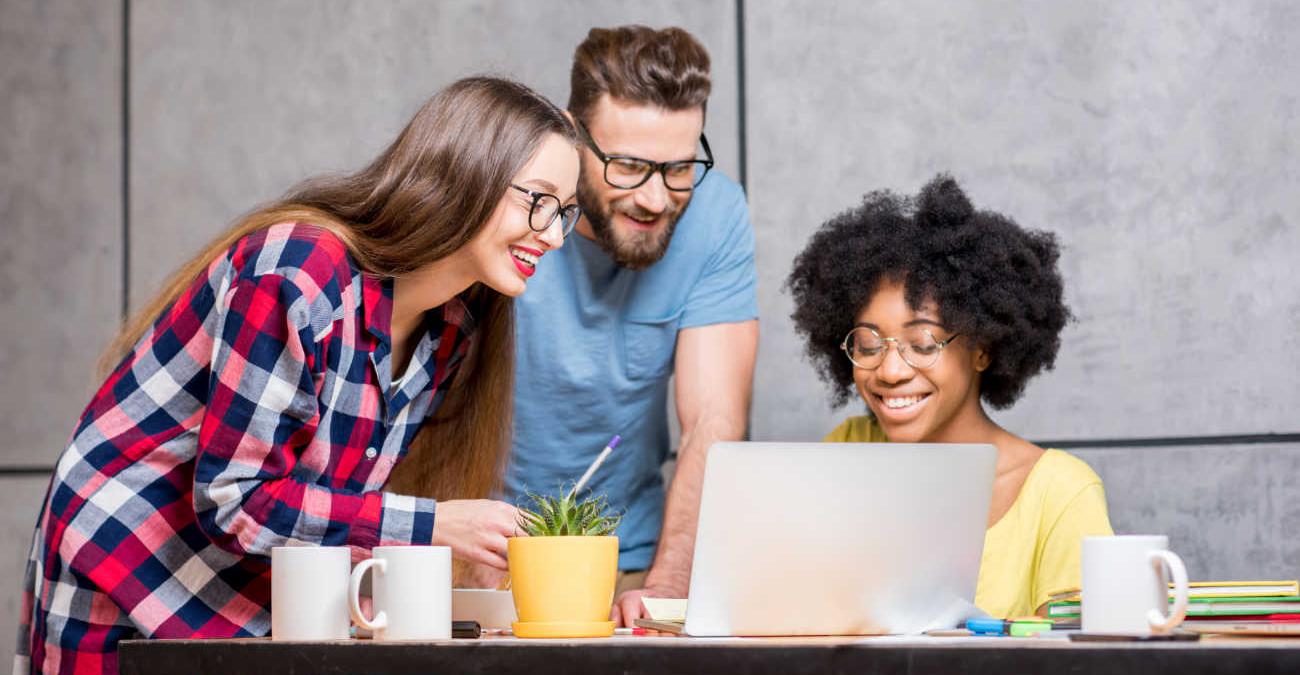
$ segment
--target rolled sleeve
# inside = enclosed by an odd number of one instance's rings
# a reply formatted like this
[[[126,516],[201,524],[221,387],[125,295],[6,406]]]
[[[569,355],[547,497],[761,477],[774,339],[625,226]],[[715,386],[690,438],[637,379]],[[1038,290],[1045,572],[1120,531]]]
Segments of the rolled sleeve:
[[[379,545],[398,545],[429,544],[432,540],[436,506],[435,500],[384,492],[382,506],[382,520],[378,537]]]
[[[756,292],[755,239],[743,193],[736,189],[736,199],[727,211],[731,216],[719,224],[720,233],[705,271],[687,298],[680,328],[688,328],[714,324],[740,322],[756,319],[758,315]]]

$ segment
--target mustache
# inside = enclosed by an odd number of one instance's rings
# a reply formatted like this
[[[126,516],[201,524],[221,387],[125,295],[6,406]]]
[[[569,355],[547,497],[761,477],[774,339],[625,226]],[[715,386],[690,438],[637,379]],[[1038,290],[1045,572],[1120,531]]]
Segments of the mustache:
[[[647,220],[659,217],[665,215],[671,216],[676,210],[671,208],[666,208],[660,211],[651,211],[640,207],[632,203],[626,204],[614,203],[611,210],[628,216],[636,219]]]

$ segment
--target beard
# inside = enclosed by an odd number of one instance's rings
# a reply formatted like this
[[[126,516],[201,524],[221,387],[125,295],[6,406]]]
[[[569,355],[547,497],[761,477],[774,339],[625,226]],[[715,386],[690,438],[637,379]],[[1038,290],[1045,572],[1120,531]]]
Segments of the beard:
[[[605,203],[599,202],[599,191],[593,188],[585,179],[579,181],[577,200],[584,216],[591,226],[598,244],[619,266],[634,270],[642,270],[656,263],[665,255],[678,221],[685,209],[686,204],[679,205],[670,200],[664,210],[658,214],[637,207],[632,195]],[[618,232],[611,221],[616,213],[643,220],[657,216],[663,217],[667,222],[658,229],[642,232],[638,231]]]

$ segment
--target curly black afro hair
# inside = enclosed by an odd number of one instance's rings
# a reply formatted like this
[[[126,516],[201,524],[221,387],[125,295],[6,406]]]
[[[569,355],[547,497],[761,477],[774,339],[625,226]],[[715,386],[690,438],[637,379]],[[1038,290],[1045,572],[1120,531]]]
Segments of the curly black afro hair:
[[[845,405],[854,389],[852,365],[838,347],[881,281],[902,281],[908,304],[916,310],[927,300],[934,301],[946,326],[986,347],[991,363],[980,379],[980,397],[994,408],[1007,408],[1020,397],[1029,378],[1053,367],[1060,344],[1060,332],[1072,315],[1063,300],[1063,282],[1057,267],[1060,249],[1052,233],[1024,229],[1003,214],[976,210],[953,178],[941,173],[924,187],[916,199],[881,190],[866,194],[861,205],[836,215],[822,225],[796,259],[787,283],[797,307],[792,315],[797,331],[807,340],[806,353],[831,389],[835,406]]]

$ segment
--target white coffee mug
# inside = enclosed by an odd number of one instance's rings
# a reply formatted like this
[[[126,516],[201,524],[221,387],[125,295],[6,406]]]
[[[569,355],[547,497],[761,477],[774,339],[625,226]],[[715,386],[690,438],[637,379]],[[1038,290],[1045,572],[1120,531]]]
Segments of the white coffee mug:
[[[349,547],[296,546],[272,547],[271,612],[273,640],[340,640],[349,638],[347,586],[351,557]]]
[[[1168,537],[1161,535],[1135,536],[1086,537],[1082,546],[1082,631],[1089,633],[1106,633],[1136,635],[1166,634],[1181,623],[1185,618],[1189,597],[1188,576],[1180,556],[1168,550]],[[1169,601],[1169,582],[1164,570],[1167,565],[1174,582],[1174,601],[1171,608]]]
[[[362,628],[372,631],[375,640],[435,640],[451,638],[451,549],[443,546],[388,546],[373,548],[373,557],[358,564],[352,571],[348,593],[349,606],[353,620]],[[360,610],[359,593],[363,576],[374,567],[373,592],[374,618],[368,620]]]

